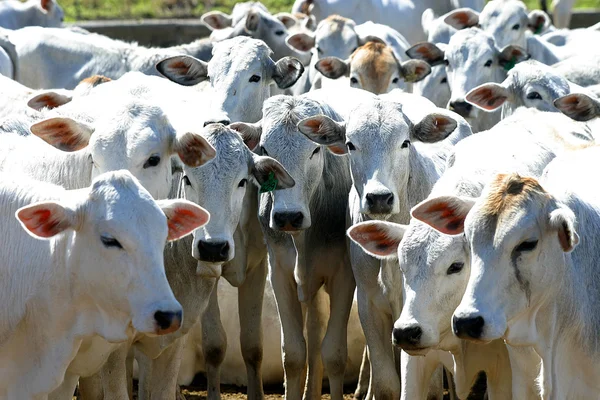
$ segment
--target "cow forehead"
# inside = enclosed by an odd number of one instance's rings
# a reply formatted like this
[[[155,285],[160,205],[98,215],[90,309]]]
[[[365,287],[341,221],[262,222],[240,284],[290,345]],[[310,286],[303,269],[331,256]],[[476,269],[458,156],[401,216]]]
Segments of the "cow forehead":
[[[186,168],[186,174],[193,176],[202,186],[206,187],[208,182],[224,182],[235,179],[241,174],[248,174],[250,166],[251,158],[250,152],[239,136],[235,132],[223,127],[222,128],[213,130],[209,133],[204,135],[205,139],[216,149],[216,156],[211,162],[199,167],[193,168]]]
[[[263,41],[241,36],[240,36],[220,42],[214,46],[213,57],[208,65],[209,75],[212,78],[218,78],[220,72],[241,71],[252,67],[255,68],[259,66],[267,67],[272,52]]]
[[[487,55],[491,55],[495,54],[496,50],[493,38],[478,28],[470,28],[465,30],[459,31],[452,37],[446,51],[447,57],[456,58],[462,57],[463,61],[468,61],[469,59],[478,58]]]
[[[383,141],[389,142],[391,140],[404,140],[409,138],[412,127],[412,123],[401,110],[401,105],[393,102],[377,100],[365,103],[359,105],[353,109],[347,122],[346,131],[347,138],[352,140],[375,143]]]
[[[512,84],[516,88],[523,88],[529,84],[535,84],[543,87],[550,93],[557,97],[568,94],[570,90],[569,84],[567,80],[553,71],[553,69],[533,60],[529,60],[518,64],[510,71],[508,76],[512,80]]]
[[[480,15],[480,23],[484,26],[489,23],[493,22],[497,23],[506,22],[516,16],[520,19],[524,17],[527,18],[526,6],[520,1],[493,1],[488,3]]]
[[[535,218],[534,211],[544,210],[547,203],[550,199],[550,195],[544,190],[535,178],[522,177],[517,174],[500,174],[492,180],[484,191],[481,198],[467,218],[465,225],[470,228],[470,235],[482,238],[490,243],[496,244],[502,241],[505,236],[517,226],[520,220]]]
[[[124,227],[123,231],[130,235],[161,236],[166,237],[167,228],[165,215],[150,195],[129,172],[121,171],[104,173],[94,180],[88,197],[92,210],[92,215],[102,221],[102,225],[114,227]]]

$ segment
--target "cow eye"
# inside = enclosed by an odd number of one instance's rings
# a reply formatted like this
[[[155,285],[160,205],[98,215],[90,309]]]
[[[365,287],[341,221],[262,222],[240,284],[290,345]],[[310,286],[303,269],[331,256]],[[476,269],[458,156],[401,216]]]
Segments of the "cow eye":
[[[183,177],[184,184],[187,186],[191,186],[191,183],[189,179],[185,174]]]
[[[447,270],[447,275],[455,274],[460,272],[463,268],[464,267],[464,263],[460,262],[456,262],[452,264],[451,265]]]
[[[359,47],[355,47],[351,52],[352,53],[354,53],[358,48]]]
[[[101,235],[101,240],[105,247],[110,248],[112,247],[121,249],[123,248],[121,244],[114,238],[106,235]]]
[[[515,24],[512,28],[512,30],[516,30],[520,29],[520,24]]]
[[[539,240],[528,240],[530,241],[525,241],[515,247],[514,251],[517,253],[528,252],[533,250],[537,247],[538,241]]]
[[[259,77],[261,76],[256,75],[252,75],[250,79],[249,78],[249,82],[259,82],[261,78]]]
[[[321,53],[323,52],[321,48],[317,46],[316,49],[319,54],[323,54]]]
[[[161,160],[159,156],[157,155],[152,155],[145,163],[143,166],[144,169],[157,166],[160,162]]]
[[[311,158],[315,155],[319,153],[321,149],[320,145],[319,147],[316,148],[312,153],[310,158]]]
[[[285,31],[283,30],[278,30],[274,33],[278,36],[281,36],[285,34]]]
[[[348,142],[346,145],[349,151],[355,151],[356,149],[355,145],[352,142]]]
[[[410,140],[406,140],[402,143],[401,148],[407,148],[409,147],[411,143]]]
[[[260,149],[262,155],[267,156],[268,156],[268,154],[265,148],[261,146]]]
[[[492,60],[488,60],[484,65],[486,67],[490,67],[492,64]]]
[[[351,84],[358,84],[358,82],[357,78],[353,77],[351,77],[350,80]]]
[[[542,99],[541,95],[537,92],[531,92],[527,94],[526,98],[532,100],[540,100]]]
[[[444,59],[443,62],[444,65],[449,66],[449,61],[446,59]]]
[[[399,78],[397,77],[393,79],[392,82],[393,84],[397,84],[399,82]]]
[[[440,83],[444,84],[447,83],[447,77],[445,77],[441,79]]]
[[[248,179],[243,179],[239,182],[238,187],[242,188],[246,186],[247,180]]]

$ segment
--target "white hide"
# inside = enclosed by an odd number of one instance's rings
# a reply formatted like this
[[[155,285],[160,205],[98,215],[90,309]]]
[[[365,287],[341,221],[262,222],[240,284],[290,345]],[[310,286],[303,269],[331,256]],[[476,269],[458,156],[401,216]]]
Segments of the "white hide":
[[[0,27],[14,30],[29,26],[54,27],[61,27],[64,17],[64,11],[58,4],[56,0],[30,0],[23,2],[16,0],[7,0],[0,2]]]

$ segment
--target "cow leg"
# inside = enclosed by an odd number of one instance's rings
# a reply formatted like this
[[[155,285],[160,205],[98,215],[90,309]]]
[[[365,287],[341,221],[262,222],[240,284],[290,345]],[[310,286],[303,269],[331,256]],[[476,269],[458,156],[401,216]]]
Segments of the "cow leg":
[[[152,378],[151,385],[151,400],[176,400],[178,391],[177,381],[183,346],[185,342],[185,338],[178,338],[159,355],[156,359],[152,360],[151,376]]]
[[[366,398],[369,387],[370,379],[370,363],[368,355],[367,347],[365,346],[359,374],[359,378],[357,387],[354,396],[354,400],[362,400]]]
[[[323,362],[321,354],[321,348],[327,324],[324,306],[327,302],[325,290],[319,290],[315,296],[310,299],[307,304],[306,317],[307,342],[308,364],[308,374],[304,396],[304,400],[316,399],[320,398],[322,393],[323,369]]]
[[[208,400],[215,400],[221,398],[220,389],[220,367],[224,359],[227,343],[227,337],[221,322],[217,293],[217,283],[215,283],[208,302],[207,307],[201,318],[202,334],[202,348],[206,366],[206,370],[208,390]]]
[[[303,333],[303,314],[301,304],[298,300],[296,284],[293,272],[295,261],[295,252],[291,249],[282,246],[274,250],[270,248],[270,278],[276,301],[282,330],[282,352],[285,380],[285,400],[301,400],[304,389],[304,371],[306,363],[306,344]]]
[[[103,385],[102,380],[101,373],[97,373],[93,375],[85,378],[81,377],[79,380],[79,400],[103,400],[104,398]]]
[[[60,386],[53,391],[51,393],[48,397],[49,400],[59,400],[72,399],[76,387],[78,382],[79,376],[71,374],[66,371],[64,379]]]
[[[138,363],[138,393],[137,400],[150,400],[152,391],[152,376],[153,360],[149,357],[142,351],[136,350],[135,354],[135,358]]]
[[[347,332],[348,322],[352,306],[354,293],[356,285],[353,274],[342,268],[331,281],[327,283],[327,287],[330,297],[330,316],[328,321],[326,334],[322,345],[321,352],[329,380],[331,397],[332,400],[342,400],[343,396],[344,376],[348,357],[347,344]]]
[[[423,357],[419,356],[411,356],[402,350],[401,355],[401,400],[426,400],[430,387],[430,383],[432,380],[432,376],[440,364],[438,358],[433,356],[432,351]]]
[[[368,348],[371,364],[372,378],[371,382],[372,388],[372,394],[377,400],[398,399],[400,396],[400,382],[396,370],[395,362],[391,345],[392,322],[390,316],[385,312],[377,308],[369,294],[364,290],[359,290],[357,298],[359,309],[359,315],[364,332]]]
[[[127,375],[126,360],[130,345],[130,343],[128,342],[117,347],[117,349],[108,357],[107,361],[100,371],[104,394],[104,398],[108,400],[129,400],[130,396],[128,389],[130,384],[127,380]]]
[[[248,380],[247,395],[249,400],[258,400],[264,398],[261,369],[263,353],[262,313],[263,303],[267,272],[266,258],[260,264],[248,271],[244,283],[238,288],[238,304],[240,324],[240,340],[242,352],[246,368]]]

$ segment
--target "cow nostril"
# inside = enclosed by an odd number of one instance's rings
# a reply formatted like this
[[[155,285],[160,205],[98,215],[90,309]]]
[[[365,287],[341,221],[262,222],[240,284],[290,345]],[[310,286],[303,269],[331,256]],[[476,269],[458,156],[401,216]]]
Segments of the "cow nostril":
[[[291,219],[291,222],[294,227],[298,227],[302,225],[303,219],[303,214],[300,212],[295,212]]]
[[[217,122],[226,126],[230,125],[230,120],[220,120],[222,121],[219,121]]]
[[[391,206],[392,204],[393,206],[394,198],[394,197],[392,193],[389,193],[388,199],[387,200],[387,204]]]
[[[390,192],[386,192],[382,193],[367,193],[366,196],[367,205],[372,213],[382,213],[386,214],[391,212],[393,207],[394,199],[394,195]]]
[[[228,119],[224,119],[220,120],[209,120],[205,121],[203,126],[206,127],[209,125],[214,124],[221,124],[226,126],[230,125],[231,121]]]
[[[483,333],[483,329],[485,325],[485,320],[480,316],[475,317],[461,318],[453,317],[453,330],[456,336],[463,338],[468,338],[479,339]]]
[[[283,228],[290,227],[298,229],[302,227],[304,221],[304,217],[303,213],[298,211],[299,212],[280,212],[274,214],[274,222],[278,228]]]
[[[228,241],[223,241],[215,242],[199,240],[197,246],[198,248],[199,258],[201,261],[214,262],[222,262],[227,261],[229,257],[230,247]]]
[[[230,247],[228,242],[224,242],[224,243],[221,248],[220,253],[221,256],[225,258],[226,257],[228,256],[229,252],[229,247]]]
[[[166,330],[170,328],[175,322],[180,323],[182,319],[182,311],[173,312],[161,311],[155,311],[154,318],[160,330]]]
[[[397,345],[409,347],[413,347],[418,345],[421,339],[422,335],[422,329],[418,326],[412,326],[406,328],[398,329],[394,328],[393,333],[394,343]]]

